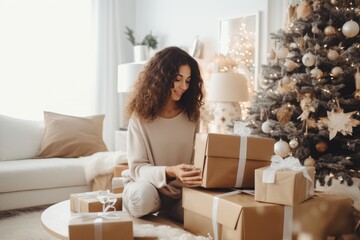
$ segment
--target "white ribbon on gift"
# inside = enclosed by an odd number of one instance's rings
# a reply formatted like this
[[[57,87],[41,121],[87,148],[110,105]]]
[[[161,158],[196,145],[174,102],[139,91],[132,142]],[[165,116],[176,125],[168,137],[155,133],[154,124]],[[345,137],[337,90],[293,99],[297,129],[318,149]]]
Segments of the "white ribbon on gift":
[[[120,215],[114,215],[111,211],[112,216],[107,212],[94,212],[90,213],[82,213],[74,214],[70,217],[73,218],[89,218],[94,219],[94,239],[97,240],[102,240],[102,226],[103,220],[104,218],[119,219],[120,217]]]
[[[221,198],[234,195],[241,193],[241,190],[238,190],[234,191],[218,195],[214,196],[212,210],[212,224],[213,228],[214,240],[218,240],[219,239],[218,226],[217,220],[218,206],[220,198]]]
[[[273,155],[271,159],[271,165],[263,171],[263,177],[262,179],[263,183],[274,183],[275,181],[275,176],[277,171],[283,170],[300,171],[302,172],[304,177],[310,181],[312,182],[313,181],[306,170],[306,167],[301,165],[299,159],[292,156],[290,156],[284,159],[280,156],[276,155]]]
[[[121,215],[119,213],[113,212],[92,212],[86,213],[88,212],[84,212],[80,213],[76,213],[71,215],[71,218],[87,218],[94,219],[94,236],[95,240],[102,240],[102,227],[103,219],[121,219]]]
[[[235,188],[238,188],[242,186],[244,175],[245,166],[247,153],[247,137],[250,136],[251,132],[250,128],[246,127],[247,123],[242,122],[237,120],[234,124],[234,132],[235,134],[240,136],[239,158],[237,172],[237,176],[235,186]]]
[[[293,220],[293,206],[284,206],[284,213],[283,230],[283,240],[291,240],[292,238]]]

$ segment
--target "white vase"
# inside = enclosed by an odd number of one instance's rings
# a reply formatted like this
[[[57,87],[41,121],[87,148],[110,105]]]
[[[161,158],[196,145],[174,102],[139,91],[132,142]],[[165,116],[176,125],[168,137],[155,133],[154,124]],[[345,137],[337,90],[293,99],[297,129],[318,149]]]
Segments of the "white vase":
[[[149,50],[147,46],[145,45],[138,45],[134,46],[134,62],[138,62],[145,61],[148,59],[149,54]]]

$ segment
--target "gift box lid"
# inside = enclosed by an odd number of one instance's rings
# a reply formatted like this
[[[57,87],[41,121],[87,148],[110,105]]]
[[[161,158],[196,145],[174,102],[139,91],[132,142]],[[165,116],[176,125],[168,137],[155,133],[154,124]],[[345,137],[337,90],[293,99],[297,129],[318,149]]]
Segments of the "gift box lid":
[[[237,135],[224,134],[206,133],[197,133],[196,138],[195,147],[195,151],[198,151],[198,154],[205,156],[219,157],[232,158],[239,158],[240,145],[241,137]],[[247,159],[256,160],[261,160],[270,161],[272,156],[274,152],[274,146],[275,140],[272,138],[267,138],[252,136],[247,136]]]

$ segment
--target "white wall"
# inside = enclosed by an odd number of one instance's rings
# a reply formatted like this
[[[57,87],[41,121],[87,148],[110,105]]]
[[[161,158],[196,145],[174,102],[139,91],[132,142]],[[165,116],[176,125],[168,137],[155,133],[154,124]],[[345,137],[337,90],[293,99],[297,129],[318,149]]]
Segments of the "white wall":
[[[202,58],[207,59],[211,58],[219,50],[219,20],[224,19],[245,16],[259,12],[260,16],[260,63],[266,63],[266,57],[271,32],[277,31],[282,26],[283,12],[283,2],[287,0],[254,0],[252,1],[244,0],[146,0],[135,0],[135,16],[132,20],[126,19],[123,21],[128,21],[126,24],[134,29],[137,36],[141,39],[151,31],[159,39],[159,49],[167,46],[174,45],[189,49],[197,35],[203,44],[203,51]],[[123,52],[125,55],[121,62],[131,62],[133,58],[130,50],[132,45],[128,42],[122,45],[128,48]],[[127,15],[131,14],[131,8],[126,10]],[[130,5],[129,0],[122,0]],[[122,37],[126,38],[125,33]]]

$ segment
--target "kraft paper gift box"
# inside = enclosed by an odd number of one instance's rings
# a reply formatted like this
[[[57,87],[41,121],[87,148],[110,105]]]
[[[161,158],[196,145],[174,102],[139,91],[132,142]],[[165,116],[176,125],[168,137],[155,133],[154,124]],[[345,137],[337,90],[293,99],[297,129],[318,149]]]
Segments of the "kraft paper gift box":
[[[112,180],[112,192],[115,193],[122,193],[124,189],[124,181],[125,181],[123,177],[114,177]]]
[[[113,170],[113,177],[122,177],[121,173],[125,170],[129,169],[128,168],[128,164],[119,164],[115,166]]]
[[[287,206],[255,201],[252,195],[237,192],[215,191],[209,189],[197,188],[183,188],[184,225],[184,229],[198,235],[208,236],[210,234],[214,239],[227,240],[231,239],[244,240],[254,240],[269,239],[273,240],[292,239],[308,239],[325,240],[327,236],[340,236],[344,234],[352,233],[355,225],[353,215],[353,203],[350,198],[342,195],[330,194],[318,194],[306,201],[296,206]],[[218,232],[217,236],[214,232]]]
[[[275,181],[272,183],[266,183],[263,178],[264,172],[270,167],[264,167],[255,170],[255,200],[263,202],[274,203],[286,205],[296,205],[308,199],[314,195],[314,189],[315,167],[303,167],[304,171],[306,171],[311,180],[308,179],[304,176],[303,171],[283,170],[276,171],[275,176]]]
[[[274,146],[275,140],[271,138],[266,138],[251,136],[245,137],[241,137],[237,135],[205,133],[199,133],[196,135],[194,165],[202,170],[202,187],[207,188],[230,188],[235,187],[254,188],[254,171],[258,168],[270,165],[270,159],[274,152]]]
[[[99,201],[97,197],[100,191],[92,191],[94,192],[89,192],[73,194],[70,194],[70,205],[71,211],[76,212],[102,212],[103,210],[103,204]],[[114,205],[114,206],[117,211],[122,210],[122,193],[116,193],[118,194],[113,194],[116,199],[117,199]]]
[[[93,215],[86,215],[80,216],[80,214],[70,219],[68,228],[69,232],[69,240],[111,240],[115,239],[128,240],[133,240],[133,223],[128,213],[123,211],[119,212],[110,212],[117,215],[111,215],[111,217],[101,217],[96,214],[98,213],[87,213]]]

